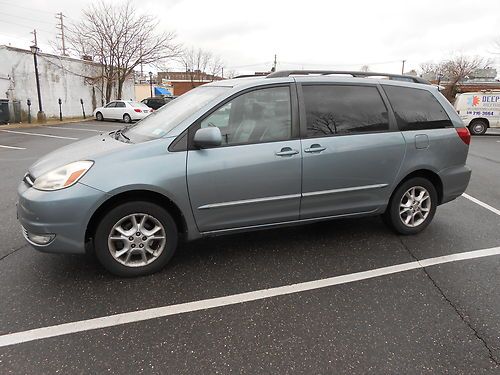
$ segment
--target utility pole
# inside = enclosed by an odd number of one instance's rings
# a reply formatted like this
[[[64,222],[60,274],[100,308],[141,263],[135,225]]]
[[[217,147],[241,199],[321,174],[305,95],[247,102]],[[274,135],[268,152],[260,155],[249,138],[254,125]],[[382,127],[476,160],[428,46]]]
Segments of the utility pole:
[[[32,33],[31,31],[30,33],[34,35],[34,40],[32,41],[33,45],[37,46],[37,33],[35,28]]]
[[[402,67],[401,74],[404,74],[404,68],[406,60],[402,60]]]
[[[277,63],[277,56],[275,53],[274,57],[274,61],[273,66],[271,70],[271,72],[275,72],[276,71]]]
[[[64,26],[64,22],[63,20],[65,16],[64,16],[62,12],[56,14],[56,18],[59,20],[59,24],[55,27],[59,29],[60,29],[60,36],[62,43],[62,54],[63,56],[67,56],[65,44]]]

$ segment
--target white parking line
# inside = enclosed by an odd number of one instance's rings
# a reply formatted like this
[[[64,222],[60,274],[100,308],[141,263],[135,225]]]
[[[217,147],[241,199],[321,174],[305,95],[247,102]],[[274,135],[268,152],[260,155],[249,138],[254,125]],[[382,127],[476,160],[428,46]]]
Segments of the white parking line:
[[[469,200],[498,215],[500,215],[500,210],[497,209],[475,198],[465,193],[463,193],[462,196]]]
[[[179,304],[129,312],[51,326],[13,333],[0,336],[0,347],[53,337],[109,327],[158,318],[231,305],[313,290],[397,273],[447,263],[464,260],[491,256],[500,255],[500,247],[484,249],[432,258],[349,274],[306,282],[266,289]]]
[[[14,149],[17,150],[25,150],[26,148],[19,147],[13,146],[0,145],[0,148]]]
[[[48,126],[44,126],[44,128],[56,129],[71,130],[76,130],[85,131],[103,133],[101,132],[106,132],[106,130],[101,130],[82,128],[75,128],[61,127],[57,126],[57,127]]]
[[[37,136],[46,137],[63,139],[74,140],[78,140],[78,138],[69,137],[59,136],[45,134],[26,132],[15,131],[9,130],[0,130],[0,131],[5,132],[17,134],[29,135],[33,136]]]

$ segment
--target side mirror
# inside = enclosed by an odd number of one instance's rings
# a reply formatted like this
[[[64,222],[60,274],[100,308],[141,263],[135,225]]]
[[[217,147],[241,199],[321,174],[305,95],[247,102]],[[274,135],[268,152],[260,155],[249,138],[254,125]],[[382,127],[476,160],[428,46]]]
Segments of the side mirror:
[[[222,136],[219,128],[215,127],[208,127],[206,128],[202,128],[196,131],[194,138],[194,143],[197,147],[202,148],[207,148],[220,146],[222,142]]]

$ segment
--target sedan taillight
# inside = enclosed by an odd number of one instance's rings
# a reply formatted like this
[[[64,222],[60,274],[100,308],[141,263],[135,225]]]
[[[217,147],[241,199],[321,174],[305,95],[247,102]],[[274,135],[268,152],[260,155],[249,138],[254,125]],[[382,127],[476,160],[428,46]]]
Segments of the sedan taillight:
[[[138,113],[141,113],[142,112],[141,109],[135,108],[134,111]]]

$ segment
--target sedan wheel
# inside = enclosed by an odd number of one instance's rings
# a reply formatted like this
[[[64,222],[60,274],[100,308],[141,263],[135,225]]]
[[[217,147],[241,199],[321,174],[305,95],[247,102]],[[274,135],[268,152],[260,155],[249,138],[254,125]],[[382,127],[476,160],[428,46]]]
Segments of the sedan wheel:
[[[126,114],[124,114],[123,119],[124,122],[128,124],[129,122],[130,124],[132,120],[131,119],[130,115]]]
[[[99,121],[103,121],[103,115],[99,112],[97,112],[96,115],[96,120]]]

